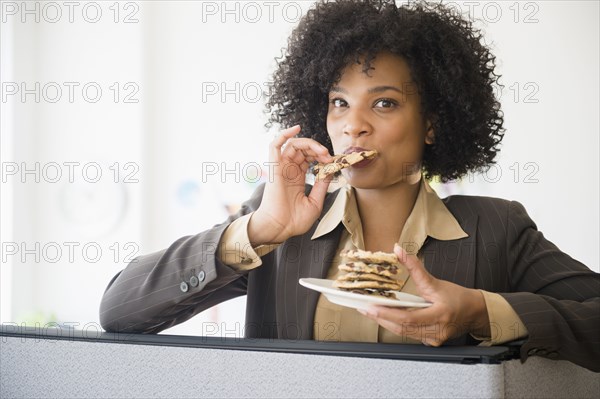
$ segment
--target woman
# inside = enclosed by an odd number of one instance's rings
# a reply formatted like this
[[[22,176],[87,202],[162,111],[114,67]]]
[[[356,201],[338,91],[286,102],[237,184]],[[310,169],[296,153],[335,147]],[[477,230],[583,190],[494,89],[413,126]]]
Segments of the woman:
[[[166,250],[138,258],[111,280],[101,303],[101,323],[106,330],[155,333],[182,322],[217,303],[247,293],[246,337],[383,342],[415,342],[430,345],[479,343],[496,344],[526,337],[521,359],[534,355],[568,360],[597,371],[600,348],[600,277],[561,251],[543,237],[520,204],[493,198],[454,196],[441,201],[426,182],[435,175],[445,182],[492,164],[503,135],[503,117],[492,90],[498,78],[494,73],[494,59],[471,24],[441,7],[414,3],[398,9],[391,1],[342,1],[319,5],[305,16],[290,38],[287,56],[279,64],[270,98],[271,121],[288,127],[270,145],[270,159],[274,166],[268,183],[260,188],[234,217],[208,231],[178,240]],[[297,284],[300,277],[336,278],[340,250],[352,248],[396,253],[410,275],[403,290],[421,296],[434,304],[424,310],[376,307],[361,313],[329,303],[324,297]],[[330,177],[305,186],[305,176],[312,162],[331,162],[332,155],[360,150],[377,150],[378,157],[343,170],[346,186],[329,194]]]

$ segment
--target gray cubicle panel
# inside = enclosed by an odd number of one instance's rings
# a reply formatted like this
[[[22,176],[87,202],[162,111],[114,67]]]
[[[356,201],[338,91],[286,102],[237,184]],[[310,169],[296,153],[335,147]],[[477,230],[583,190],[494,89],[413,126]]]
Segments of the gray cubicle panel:
[[[434,348],[417,345],[404,345],[244,339],[230,338],[105,333],[95,329],[77,330],[61,328],[24,328],[14,325],[3,325],[0,334],[0,398],[106,398],[269,397],[329,397],[333,398],[376,397],[475,397],[480,398],[547,397],[600,398],[600,375],[567,362],[532,357],[523,365],[517,358],[518,346],[486,347],[448,347]]]

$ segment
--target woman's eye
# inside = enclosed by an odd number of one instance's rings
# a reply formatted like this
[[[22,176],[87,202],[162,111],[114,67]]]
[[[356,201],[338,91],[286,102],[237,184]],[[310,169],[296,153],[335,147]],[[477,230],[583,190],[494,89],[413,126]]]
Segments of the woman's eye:
[[[380,108],[392,108],[398,104],[394,101],[390,99],[380,99],[375,103],[375,107]]]
[[[330,104],[334,107],[343,107],[347,105],[347,104],[344,100],[337,98],[333,98],[335,99],[330,100]]]

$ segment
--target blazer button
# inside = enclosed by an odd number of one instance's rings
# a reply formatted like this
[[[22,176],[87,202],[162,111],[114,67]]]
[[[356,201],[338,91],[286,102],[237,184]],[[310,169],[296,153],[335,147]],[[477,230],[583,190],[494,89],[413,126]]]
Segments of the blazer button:
[[[188,285],[185,281],[180,283],[180,290],[183,292],[187,292],[189,289]]]
[[[558,353],[554,351],[552,351],[548,353],[547,357],[550,359],[554,359],[558,358]]]
[[[541,349],[537,351],[537,355],[539,356],[543,356],[547,355],[547,351],[543,349]]]
[[[195,276],[192,276],[190,279],[189,284],[193,287],[197,287],[199,283],[199,279]]]
[[[203,282],[205,279],[205,273],[202,269],[199,273],[197,279],[198,277],[199,282]]]
[[[529,356],[531,356],[535,355],[538,351],[538,349],[536,348],[532,348],[534,349],[531,349],[527,352]]]

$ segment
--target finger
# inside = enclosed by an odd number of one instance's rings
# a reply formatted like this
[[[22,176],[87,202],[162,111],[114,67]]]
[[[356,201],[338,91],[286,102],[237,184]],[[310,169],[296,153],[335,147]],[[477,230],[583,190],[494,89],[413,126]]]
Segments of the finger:
[[[408,254],[401,246],[396,243],[394,246],[394,252],[397,256],[399,260],[407,269],[413,279],[415,283],[419,288],[423,288],[434,284],[435,278],[428,273],[425,269],[422,263],[416,256]]]
[[[275,138],[273,142],[274,142],[276,148],[281,148],[287,141],[293,137],[295,137],[301,130],[301,129],[300,125],[296,125],[292,127],[284,130]]]
[[[384,320],[392,323],[399,324],[424,325],[433,324],[438,318],[438,311],[432,311],[431,307],[427,308],[404,308],[381,306],[376,305],[368,308],[366,314],[367,317],[378,320]]]
[[[282,154],[288,156],[294,152],[301,152],[307,156],[312,156],[316,160],[323,162],[330,162],[332,158],[328,151],[324,146],[312,139],[306,138],[291,138],[286,142],[284,148],[283,146]]]
[[[397,308],[382,306],[374,305],[376,306],[371,306],[364,311],[360,312],[368,317],[375,319],[383,319],[399,323],[406,320],[408,311],[407,311],[402,308]]]
[[[323,158],[322,152],[328,154],[327,149],[323,147],[318,143],[310,139],[293,139],[288,140],[284,146],[280,158],[279,173],[287,180],[296,184],[301,181],[304,182],[306,174],[310,166],[310,163]],[[321,153],[315,153],[315,150],[322,150]]]
[[[385,320],[396,323],[409,323],[419,325],[427,325],[436,323],[440,318],[440,309],[434,306],[423,308],[401,308],[382,306],[374,306],[369,308],[367,313],[371,315],[372,317]]]
[[[285,146],[282,153],[282,158],[285,160],[289,160],[298,165],[305,163],[308,165],[309,161],[308,160],[309,155],[305,150],[301,149],[297,149],[292,146]],[[310,155],[311,157],[314,155]]]
[[[286,149],[284,154],[282,155],[282,159],[279,161],[281,166],[284,168],[292,167],[295,169],[302,169],[306,175],[310,167],[311,163],[317,160],[314,154],[307,153],[302,151],[295,151]]]
[[[432,325],[437,323],[441,316],[439,308],[433,306],[426,308],[402,308],[376,305],[368,308],[365,312],[360,311],[364,315],[375,320],[384,320],[391,323],[398,324],[410,325],[414,326],[419,325]]]
[[[393,321],[385,318],[373,316],[367,311],[367,316],[379,324],[379,325],[393,333],[400,336],[408,337],[415,340],[421,341],[421,325],[415,322],[406,320],[400,321]],[[360,312],[364,314],[361,310]]]
[[[318,182],[323,182],[327,184],[327,186],[337,178],[337,177],[335,173],[331,173],[324,176],[321,176],[317,173],[315,176],[315,184]]]
[[[415,332],[418,330],[412,326],[406,324],[402,324],[396,323],[383,319],[375,318],[374,320],[381,326],[394,334],[401,336],[409,337],[411,338],[415,338]]]
[[[283,171],[287,171],[285,174],[289,176],[290,174],[298,178],[301,176],[303,182],[306,178],[306,175],[310,167],[310,163],[314,161],[315,159],[313,155],[310,155],[303,151],[298,151],[287,154],[282,161],[282,167]]]
[[[281,149],[286,142],[291,138],[297,135],[301,130],[300,125],[296,125],[292,127],[284,130],[277,136],[275,138],[270,144],[270,149],[269,154],[272,160],[278,159]]]
[[[397,335],[419,341],[428,346],[439,346],[447,339],[441,335],[439,331],[439,325],[413,321],[408,321],[396,322],[388,320],[384,318],[376,317],[370,317],[384,328]]]
[[[321,210],[327,193],[327,190],[332,180],[333,176],[328,176],[323,179],[316,179],[312,189],[311,190],[308,197],[311,202]]]
[[[285,129],[281,131],[280,136],[285,138],[284,142],[288,139],[297,135],[301,130],[301,126],[298,124],[286,129]]]

